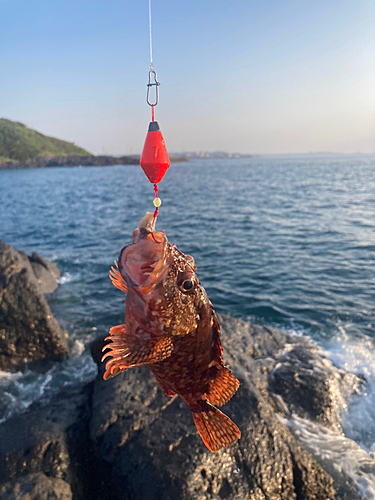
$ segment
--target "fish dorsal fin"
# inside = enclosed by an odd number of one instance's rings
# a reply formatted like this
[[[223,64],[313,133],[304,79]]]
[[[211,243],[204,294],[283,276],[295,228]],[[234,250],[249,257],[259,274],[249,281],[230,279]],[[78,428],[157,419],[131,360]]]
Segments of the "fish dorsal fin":
[[[122,291],[126,294],[128,291],[128,287],[124,279],[121,275],[118,269],[118,265],[116,260],[115,262],[114,260],[115,266],[111,266],[111,269],[109,273],[109,276],[114,286]]]
[[[103,356],[101,361],[111,358],[106,363],[106,371],[103,377],[106,380],[129,368],[162,361],[171,355],[173,350],[173,344],[170,338],[166,337],[156,337],[144,331],[144,334],[130,335],[126,333],[125,325],[119,325],[111,328],[109,337],[104,340],[109,340],[112,342],[104,346],[103,351],[107,350]]]
[[[213,316],[212,330],[213,346],[213,359],[216,359],[223,367],[223,360],[222,356],[223,350],[221,343],[220,326],[217,318],[215,313],[214,312],[212,305],[211,305]]]

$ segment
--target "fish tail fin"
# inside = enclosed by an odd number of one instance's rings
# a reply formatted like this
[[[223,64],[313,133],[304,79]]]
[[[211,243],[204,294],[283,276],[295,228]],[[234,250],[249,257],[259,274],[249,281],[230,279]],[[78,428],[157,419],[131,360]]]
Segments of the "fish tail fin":
[[[118,269],[118,266],[117,261],[114,261],[115,267],[111,265],[111,269],[109,273],[109,277],[111,280],[114,286],[122,291],[126,294],[128,291],[128,287],[125,281],[121,275]]]
[[[192,410],[193,419],[199,433],[205,445],[210,451],[214,452],[229,446],[241,437],[240,431],[230,418],[224,414],[219,410],[205,401],[201,401],[201,407],[199,411]]]

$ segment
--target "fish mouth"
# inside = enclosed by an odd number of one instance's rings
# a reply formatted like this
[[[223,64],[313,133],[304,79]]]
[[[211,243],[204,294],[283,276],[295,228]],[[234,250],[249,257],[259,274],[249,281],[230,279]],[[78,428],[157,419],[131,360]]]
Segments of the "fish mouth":
[[[170,265],[170,252],[167,238],[162,232],[155,232],[153,217],[153,213],[147,212],[140,222],[137,228],[133,232],[133,243],[123,248],[119,257],[119,270],[128,285],[138,290],[143,294],[149,293],[160,281],[164,276]]]

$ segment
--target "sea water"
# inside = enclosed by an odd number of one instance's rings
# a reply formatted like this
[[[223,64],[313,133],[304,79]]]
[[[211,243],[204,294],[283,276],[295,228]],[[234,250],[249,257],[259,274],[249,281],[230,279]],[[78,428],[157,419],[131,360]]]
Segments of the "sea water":
[[[273,325],[295,335],[308,335],[326,351],[335,365],[366,377],[365,389],[350,400],[343,421],[345,435],[356,442],[370,461],[375,457],[375,276],[375,156],[302,155],[298,156],[271,156],[224,160],[202,160],[173,164],[160,185],[159,195],[162,201],[157,227],[165,230],[169,240],[196,259],[199,277],[217,311],[260,323]],[[41,398],[47,400],[63,386],[91,380],[97,372],[88,352],[88,344],[112,326],[123,322],[124,295],[112,286],[108,278],[108,270],[122,247],[131,241],[131,233],[147,210],[152,211],[153,188],[138,166],[114,166],[108,167],[63,168],[23,170],[0,170],[0,239],[30,253],[35,251],[55,262],[62,271],[59,288],[49,299],[52,311],[70,337],[71,359],[55,365],[48,373],[0,373],[0,419],[5,419]],[[323,433],[298,419],[288,423],[311,441],[312,431],[320,441]],[[367,466],[366,483],[362,490],[366,498],[375,498],[375,476]],[[335,465],[357,461],[348,468],[360,465],[352,452]]]

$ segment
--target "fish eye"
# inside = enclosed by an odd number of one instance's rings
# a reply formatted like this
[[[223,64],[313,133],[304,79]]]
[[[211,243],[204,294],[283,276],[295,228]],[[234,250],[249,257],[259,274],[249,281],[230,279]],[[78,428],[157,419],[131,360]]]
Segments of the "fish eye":
[[[192,289],[194,285],[192,280],[191,279],[187,279],[181,284],[182,288],[186,291],[188,291]]]

